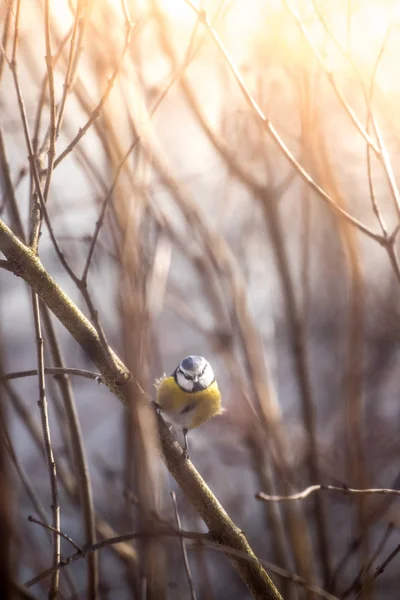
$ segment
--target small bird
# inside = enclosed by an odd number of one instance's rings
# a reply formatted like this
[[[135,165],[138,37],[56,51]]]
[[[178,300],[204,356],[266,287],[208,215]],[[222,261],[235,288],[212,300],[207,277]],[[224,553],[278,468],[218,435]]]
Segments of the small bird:
[[[204,357],[191,355],[183,359],[170,377],[165,376],[156,382],[157,394],[156,406],[165,414],[168,421],[177,426],[181,427],[184,437],[184,458],[189,459],[187,434],[189,429],[196,428],[213,417],[225,411],[221,406],[221,395],[212,367]]]

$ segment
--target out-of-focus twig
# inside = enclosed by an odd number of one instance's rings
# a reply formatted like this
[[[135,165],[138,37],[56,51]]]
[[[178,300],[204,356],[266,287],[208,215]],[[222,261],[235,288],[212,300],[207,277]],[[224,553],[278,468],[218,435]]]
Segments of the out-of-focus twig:
[[[71,381],[65,373],[57,378],[67,417],[70,432],[74,467],[76,467],[76,478],[83,509],[83,520],[85,532],[85,544],[96,544],[96,536],[95,517],[93,496],[88,464],[86,456],[84,440],[82,433],[73,393]],[[53,360],[59,369],[65,369],[61,346],[47,307],[43,306],[42,315]],[[87,580],[88,596],[94,600],[98,599],[99,575],[97,555],[88,558],[88,576]]]
[[[183,537],[180,537],[180,542],[183,560],[190,591],[190,593],[192,600],[196,600],[197,596],[195,590],[191,571],[190,564],[188,559],[185,541]],[[175,492],[172,492],[171,494],[175,515],[177,531],[181,531],[181,524],[180,519]]]
[[[4,71],[4,67],[7,61],[6,56],[7,44],[10,37],[11,32],[12,12],[13,6],[11,2],[7,2],[7,11],[3,23],[3,32],[0,49],[0,81]]]
[[[25,242],[25,236],[24,229],[20,215],[16,198],[15,189],[11,176],[11,171],[9,162],[6,151],[6,146],[4,140],[4,132],[0,124],[0,166],[6,198],[5,204],[10,207],[10,212],[12,220],[13,229],[21,240],[21,241]]]
[[[46,54],[45,58],[46,62],[48,79],[49,103],[50,120],[49,125],[49,146],[47,156],[48,156],[46,176],[43,188],[43,197],[44,203],[47,203],[50,187],[56,150],[56,140],[57,136],[56,125],[56,104],[54,78],[53,63],[53,58],[51,44],[50,10],[49,0],[45,0],[45,5],[44,9],[45,15],[45,38]]]
[[[344,487],[320,484],[321,485],[312,485],[300,492],[286,496],[274,495],[269,495],[259,492],[256,494],[256,498],[260,500],[278,502],[296,500],[301,500],[306,498],[312,494],[319,491],[328,491],[351,495],[363,494],[368,495],[368,494],[381,495],[393,495],[400,496],[400,490],[380,488],[376,488],[356,489],[343,486]]]
[[[394,549],[388,556],[382,564],[376,568],[375,573],[371,577],[371,578],[367,580],[357,594],[354,599],[355,600],[362,597],[366,590],[370,587],[377,577],[378,577],[384,572],[386,568],[394,559],[400,552],[400,545],[397,545]]]
[[[63,532],[56,529],[54,527],[47,524],[37,519],[31,515],[28,516],[28,521],[37,524],[61,537],[70,543],[75,549],[76,550],[81,553],[83,552],[81,547],[69,536]]]
[[[297,584],[307,591],[312,593],[313,595],[317,595],[326,600],[339,600],[338,597],[311,583],[296,574],[264,560],[260,561],[266,569],[282,577],[287,580]],[[230,553],[234,554],[239,557],[242,554],[238,551],[226,549],[220,546],[212,545],[208,542],[204,543],[198,541],[194,543],[198,546],[207,544],[208,550],[219,553],[225,550]],[[194,544],[191,548],[195,547]]]
[[[63,87],[63,93],[58,107],[56,129],[56,139],[59,135],[64,115],[67,97],[70,90],[72,79],[74,74],[73,69],[74,60],[76,49],[77,36],[79,21],[82,15],[84,2],[79,0],[76,5],[74,21],[73,22],[69,53],[67,67]]]
[[[90,371],[76,368],[60,367],[45,367],[44,371],[45,375],[51,375],[55,376],[66,375],[71,375],[78,376],[94,380],[100,383],[102,382],[102,378],[100,374]],[[33,370],[19,371],[5,374],[0,376],[0,381],[15,379],[33,376],[37,375],[38,371],[35,369],[31,369]]]
[[[367,564],[363,565],[350,585],[343,591],[341,595],[343,599],[347,598],[350,593],[354,590],[361,589],[362,586],[361,583],[366,574],[367,574],[371,568],[373,563],[379,556],[394,530],[394,527],[392,523],[389,523],[382,537]]]
[[[194,532],[179,530],[175,530],[171,526],[160,528],[151,532],[140,532],[130,533],[106,539],[91,547],[83,548],[83,552],[77,552],[62,560],[56,568],[61,569],[92,552],[96,552],[100,550],[125,541],[130,541],[146,537],[179,537],[192,542],[190,549],[195,551],[199,548],[205,548],[211,551],[227,554],[251,562],[255,560],[240,551],[217,543],[211,540],[209,534],[203,534]],[[316,586],[308,583],[302,578],[267,561],[261,561],[265,568],[275,573],[296,583],[326,600],[339,600],[337,597]],[[44,578],[50,575],[53,569],[51,567],[25,583],[26,587],[31,587]]]
[[[35,155],[40,155],[44,153],[47,140],[47,134],[45,137],[40,148],[39,147],[39,137],[41,129],[42,117],[45,107],[46,93],[48,86],[48,74],[46,70],[46,73],[41,84],[41,87],[37,104],[36,115],[34,120],[34,124],[32,140],[32,144]],[[54,70],[62,54],[65,45],[72,34],[72,30],[69,30],[60,42],[56,53],[53,55],[52,60],[53,70]]]
[[[36,337],[38,368],[39,406],[41,417],[45,451],[49,475],[51,493],[52,527],[56,530],[60,530],[60,508],[58,491],[57,472],[51,438],[47,405],[45,386],[43,341],[39,308],[39,299],[36,293],[32,291],[32,300]],[[53,564],[57,565],[60,560],[61,551],[60,538],[55,532],[53,535]],[[58,597],[59,589],[59,572],[54,572],[52,576],[49,597],[53,599]]]

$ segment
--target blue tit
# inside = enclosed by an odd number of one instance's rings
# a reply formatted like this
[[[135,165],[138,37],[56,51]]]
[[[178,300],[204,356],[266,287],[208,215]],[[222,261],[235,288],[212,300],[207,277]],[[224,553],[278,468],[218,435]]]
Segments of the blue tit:
[[[184,450],[184,457],[188,459],[188,445],[187,436],[188,430],[199,426],[216,415],[224,413],[221,404],[221,395],[212,367],[205,358],[198,356],[188,356],[181,361],[171,376],[165,376],[156,383],[157,391],[157,405],[171,423],[182,428],[185,443]]]

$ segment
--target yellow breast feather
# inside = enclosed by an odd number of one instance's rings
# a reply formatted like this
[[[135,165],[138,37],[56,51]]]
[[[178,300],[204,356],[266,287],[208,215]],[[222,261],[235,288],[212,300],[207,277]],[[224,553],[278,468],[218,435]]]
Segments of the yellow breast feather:
[[[222,413],[221,400],[221,396],[217,382],[215,381],[209,386],[203,390],[192,392],[187,392],[178,386],[173,376],[162,378],[157,384],[157,402],[163,412],[168,417],[176,424],[189,429],[196,428],[214,416]]]

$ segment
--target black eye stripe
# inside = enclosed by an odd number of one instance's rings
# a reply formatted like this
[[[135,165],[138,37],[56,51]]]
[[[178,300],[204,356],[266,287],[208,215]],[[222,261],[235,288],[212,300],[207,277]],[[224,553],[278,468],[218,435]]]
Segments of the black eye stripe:
[[[174,377],[177,382],[177,376],[178,372],[182,375],[183,375],[186,380],[192,380],[190,376],[185,373],[180,367],[179,365],[174,372]]]
[[[207,367],[207,363],[206,362],[202,371],[199,375],[198,377],[201,378],[204,374]]]

